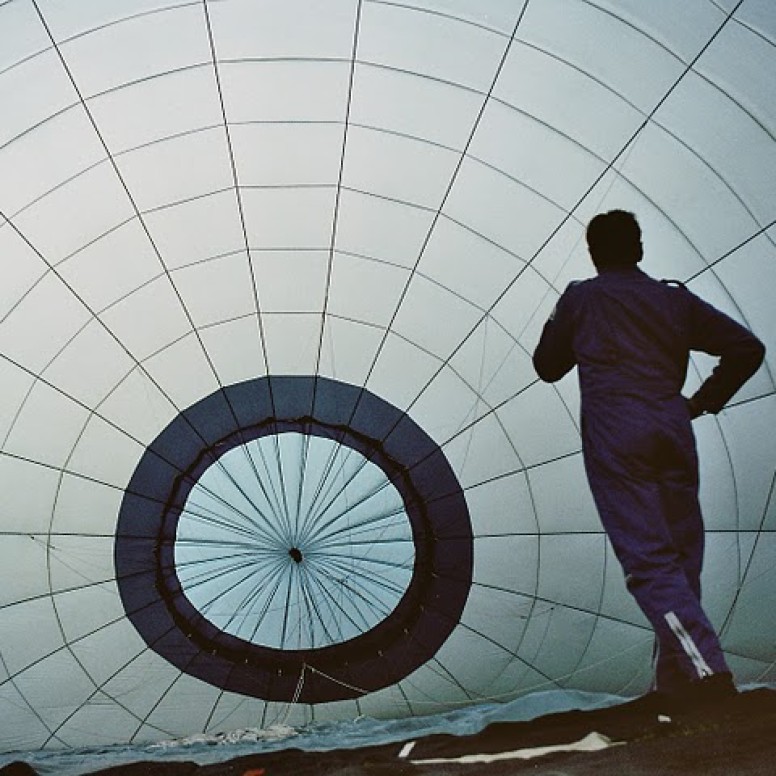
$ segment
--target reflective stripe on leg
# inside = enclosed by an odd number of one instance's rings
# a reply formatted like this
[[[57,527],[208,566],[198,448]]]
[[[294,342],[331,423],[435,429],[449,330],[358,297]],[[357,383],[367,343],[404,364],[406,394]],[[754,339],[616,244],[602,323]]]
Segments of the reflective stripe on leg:
[[[665,620],[680,643],[684,651],[690,659],[700,678],[707,676],[714,674],[713,673],[694,641],[679,619],[674,612],[669,612],[665,614]]]

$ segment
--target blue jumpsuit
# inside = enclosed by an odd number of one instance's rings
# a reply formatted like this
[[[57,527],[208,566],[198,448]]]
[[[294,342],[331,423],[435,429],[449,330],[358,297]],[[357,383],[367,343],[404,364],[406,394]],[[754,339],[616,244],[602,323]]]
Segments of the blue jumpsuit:
[[[553,383],[578,364],[580,382],[582,447],[587,476],[600,517],[625,574],[627,587],[654,628],[657,637],[656,688],[663,692],[680,691],[690,681],[729,671],[717,635],[702,608],[700,582],[705,533],[698,498],[698,463],[691,418],[702,412],[716,413],[757,369],[764,358],[764,346],[751,332],[677,283],[654,280],[634,266],[599,270],[597,277],[569,284],[544,328],[533,358],[540,379]],[[720,357],[716,368],[689,402],[681,394],[692,349]]]

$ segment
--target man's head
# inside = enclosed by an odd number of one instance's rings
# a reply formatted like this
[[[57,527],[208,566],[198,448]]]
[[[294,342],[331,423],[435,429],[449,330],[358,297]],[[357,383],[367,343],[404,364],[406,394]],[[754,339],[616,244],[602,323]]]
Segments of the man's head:
[[[635,266],[641,259],[643,254],[640,227],[633,213],[620,210],[613,210],[595,216],[587,227],[586,238],[592,260],[597,269]]]

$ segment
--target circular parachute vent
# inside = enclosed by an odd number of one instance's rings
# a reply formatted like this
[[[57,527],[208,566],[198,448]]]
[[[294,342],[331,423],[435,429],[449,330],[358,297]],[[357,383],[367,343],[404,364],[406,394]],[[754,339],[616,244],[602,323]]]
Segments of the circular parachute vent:
[[[319,377],[264,377],[219,390],[177,416],[146,450],[130,482],[119,516],[115,553],[117,582],[128,617],[152,649],[185,672],[223,689],[268,700],[314,703],[353,698],[398,682],[431,659],[457,625],[471,585],[473,557],[472,529],[463,492],[441,449],[406,414],[362,388]]]

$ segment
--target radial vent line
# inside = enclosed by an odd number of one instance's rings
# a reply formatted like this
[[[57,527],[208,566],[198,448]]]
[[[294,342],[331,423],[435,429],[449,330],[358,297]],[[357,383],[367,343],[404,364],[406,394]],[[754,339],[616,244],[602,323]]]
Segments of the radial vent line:
[[[347,472],[345,466],[351,462],[354,456],[353,449],[342,445],[338,445],[332,449],[330,458],[326,468],[321,475],[321,484],[317,489],[307,511],[303,529],[315,533],[322,529],[324,530],[346,512],[365,503],[371,498],[380,494],[389,484],[388,480],[376,484],[365,492],[355,501],[350,501],[336,513],[333,520],[330,516],[324,520],[325,515],[346,493],[348,487],[365,471],[376,451],[364,457],[359,456],[354,467]],[[337,471],[332,471],[338,457],[340,461]]]
[[[321,501],[316,497],[312,499],[307,510],[302,528],[312,536],[329,536],[327,529],[348,513],[364,505],[374,498],[381,495],[384,497],[391,484],[389,480],[379,480],[363,488],[355,498],[347,498],[347,488],[355,483],[359,477],[368,473],[369,459],[359,457],[354,468],[347,473],[344,469],[344,463],[333,476],[328,468],[321,476],[330,479],[326,490],[326,501]],[[391,502],[391,509],[382,508],[377,515],[378,520],[402,511],[403,507]],[[332,492],[335,477],[342,477],[336,491]],[[346,448],[345,456],[350,460],[355,455],[350,448]],[[349,524],[349,528],[357,528],[365,523],[361,519],[356,525]],[[375,521],[375,515],[371,515],[371,522]],[[321,492],[323,488],[318,487],[317,492]],[[340,502],[345,498],[345,504]]]
[[[201,479],[192,479],[190,471],[182,472],[176,481],[176,488],[185,483],[191,483],[196,490],[207,496],[211,503],[209,508],[197,503],[195,498],[187,501],[186,512],[193,517],[211,525],[224,525],[235,526],[233,518],[241,518],[244,525],[243,529],[265,534],[270,525],[264,512],[243,484],[239,471],[233,472],[223,457],[208,449],[208,453],[214,464],[224,476],[236,495],[240,496],[249,509],[237,507],[234,497],[228,499],[216,484],[203,483]],[[271,476],[264,478],[259,475],[255,462],[249,450],[245,454],[260,491],[275,515],[279,513],[280,499]],[[265,465],[265,471],[269,471],[263,452],[260,448],[259,453]],[[264,523],[264,529],[259,522],[259,518]],[[269,489],[264,481],[269,480]]]
[[[353,452],[351,448],[333,445],[328,454],[326,462],[322,468],[318,478],[318,482],[309,500],[309,505],[299,530],[303,533],[310,531],[309,524],[311,520],[315,522],[315,516],[320,512],[319,501],[323,498],[328,498],[341,476],[343,482],[348,479],[352,481],[360,470],[356,470],[349,475],[345,474],[345,466]],[[345,485],[343,484],[335,495],[335,499],[343,492]],[[335,471],[338,461],[339,465]]]
[[[308,626],[308,641],[312,647],[323,646],[345,640],[346,636],[343,626],[343,618],[351,622],[354,628],[359,629],[359,625],[351,619],[349,613],[340,606],[330,589],[320,581],[320,574],[312,574],[303,569],[300,576],[302,596],[307,613],[306,621]],[[318,644],[315,625],[316,621],[326,640]],[[329,614],[323,612],[324,606]]]

